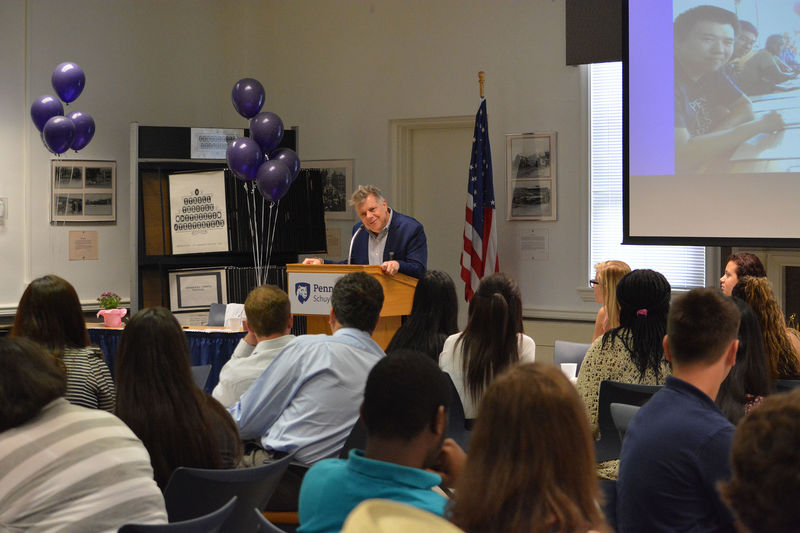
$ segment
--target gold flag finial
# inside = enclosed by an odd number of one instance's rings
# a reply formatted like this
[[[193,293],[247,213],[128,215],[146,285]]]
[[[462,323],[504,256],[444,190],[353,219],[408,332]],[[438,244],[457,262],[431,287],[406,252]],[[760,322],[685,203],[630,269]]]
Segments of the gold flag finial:
[[[485,76],[485,72],[483,71],[479,71],[478,76],[480,88],[480,97],[484,99],[484,90]]]

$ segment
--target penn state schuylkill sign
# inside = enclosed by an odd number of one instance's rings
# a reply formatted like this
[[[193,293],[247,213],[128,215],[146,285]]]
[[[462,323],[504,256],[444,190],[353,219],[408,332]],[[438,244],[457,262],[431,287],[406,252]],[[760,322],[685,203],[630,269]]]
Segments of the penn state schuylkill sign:
[[[345,274],[340,274],[312,272],[289,272],[288,277],[288,290],[292,313],[308,315],[328,315],[331,307],[331,297],[334,285],[338,279]]]

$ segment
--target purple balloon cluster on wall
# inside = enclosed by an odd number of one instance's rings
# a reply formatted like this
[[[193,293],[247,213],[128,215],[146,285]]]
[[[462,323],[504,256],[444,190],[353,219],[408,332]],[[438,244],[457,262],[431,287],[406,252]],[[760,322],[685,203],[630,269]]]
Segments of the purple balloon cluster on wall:
[[[284,134],[284,126],[280,116],[271,112],[261,112],[265,99],[265,92],[261,83],[251,78],[244,78],[235,83],[231,95],[232,103],[237,112],[245,118],[250,119],[250,138],[238,138],[229,144],[226,153],[226,159],[229,167],[236,177],[243,181],[255,181],[256,187],[265,199],[270,202],[277,202],[285,195],[300,170],[300,160],[295,151],[289,148],[278,148]]]
[[[92,117],[87,113],[75,110],[64,117],[64,108],[60,100],[50,95],[44,95],[35,100],[31,106],[30,114],[35,127],[40,131],[44,146],[54,154],[59,155],[71,148],[78,151],[86,147],[94,136],[95,130],[95,123]],[[83,90],[86,81],[84,72],[77,64],[70,62],[65,62],[58,65],[52,74],[51,81],[53,87],[58,96],[64,103],[69,104],[78,98]]]

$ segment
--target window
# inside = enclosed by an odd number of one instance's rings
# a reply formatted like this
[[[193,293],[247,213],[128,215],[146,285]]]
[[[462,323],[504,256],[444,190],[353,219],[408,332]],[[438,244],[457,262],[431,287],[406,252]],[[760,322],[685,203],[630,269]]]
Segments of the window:
[[[633,268],[648,268],[661,272],[675,289],[705,286],[705,269],[706,251],[704,247],[684,246],[621,245],[622,237],[622,66],[620,62],[589,65],[590,128],[590,252],[589,277],[594,276],[594,265],[599,262],[612,259],[625,261]]]

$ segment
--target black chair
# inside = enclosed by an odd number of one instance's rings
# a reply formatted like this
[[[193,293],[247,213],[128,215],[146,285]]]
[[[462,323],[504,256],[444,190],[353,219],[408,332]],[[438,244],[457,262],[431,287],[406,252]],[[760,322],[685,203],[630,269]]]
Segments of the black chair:
[[[122,533],[216,533],[233,511],[238,498],[234,496],[223,506],[217,510],[205,515],[195,518],[183,521],[164,524],[152,525],[128,524],[121,527],[117,532]]]
[[[624,438],[631,421],[640,408],[638,405],[631,405],[619,403],[611,403],[610,408],[612,419],[620,437],[620,441],[624,441]]]
[[[255,516],[256,523],[258,524],[258,533],[285,533],[285,531],[274,524],[267,519],[259,509],[253,509]]]
[[[788,392],[800,387],[800,380],[781,379],[776,381],[776,385],[775,392],[779,393]]]
[[[366,448],[367,440],[367,430],[360,415],[345,442],[343,447],[337,456],[342,459],[347,459],[351,449],[358,449],[363,450]]]
[[[601,382],[598,401],[598,423],[601,439],[595,442],[596,460],[600,462],[619,459],[621,448],[621,439],[613,420],[610,407],[611,403],[617,403],[640,406],[647,402],[653,394],[659,390],[662,386],[656,386],[625,383],[605,380]]]
[[[466,419],[462,403],[459,395],[451,376],[448,373],[448,380],[450,388],[450,405],[448,411],[448,425],[446,437],[451,438],[456,441],[462,449],[467,450],[468,448],[471,431],[468,427],[472,421]]]
[[[212,367],[209,363],[205,365],[199,365],[191,366],[190,368],[195,385],[202,390],[204,390]]]
[[[576,373],[576,377],[582,362],[591,344],[578,343],[560,340],[556,340],[554,344],[554,364],[560,367],[560,363],[577,363]]]
[[[236,469],[205,469],[181,467],[174,471],[164,491],[166,507],[170,521],[177,521],[190,519],[216,508],[233,496],[239,496],[233,513],[224,523],[220,531],[224,533],[232,532],[241,533],[256,532],[258,527],[252,511],[254,507],[263,510],[276,489],[293,458],[293,453],[279,460],[262,466]]]

